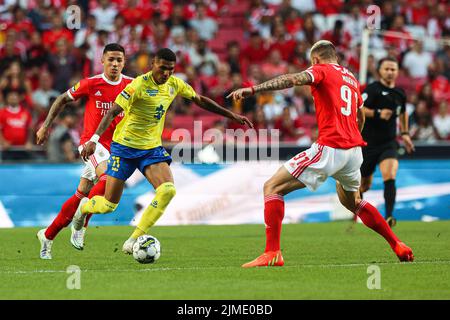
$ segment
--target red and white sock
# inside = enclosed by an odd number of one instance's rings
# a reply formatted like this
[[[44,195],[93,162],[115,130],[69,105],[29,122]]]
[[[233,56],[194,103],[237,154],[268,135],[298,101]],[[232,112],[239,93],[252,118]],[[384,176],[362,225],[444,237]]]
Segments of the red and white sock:
[[[78,190],[73,196],[66,200],[58,214],[51,224],[47,228],[45,233],[45,237],[50,240],[53,240],[60,231],[65,227],[70,224],[78,206],[82,198],[88,196]]]
[[[88,198],[90,199],[95,196],[100,195],[98,196],[103,196],[105,192],[106,182],[107,177],[106,174],[103,174],[99,177],[98,181],[93,187],[89,193]],[[91,213],[86,216],[84,227],[87,227],[90,219],[91,218],[93,214]]]
[[[359,216],[359,217],[365,225],[384,237],[393,250],[395,245],[399,240],[390,227],[376,208],[366,201],[362,200],[356,209],[355,214]]]
[[[266,228],[266,245],[265,252],[271,251],[275,251],[280,250],[280,239],[281,233],[282,221],[284,217],[284,201],[283,196],[279,195],[269,195],[264,198],[265,205],[264,212],[264,217]]]

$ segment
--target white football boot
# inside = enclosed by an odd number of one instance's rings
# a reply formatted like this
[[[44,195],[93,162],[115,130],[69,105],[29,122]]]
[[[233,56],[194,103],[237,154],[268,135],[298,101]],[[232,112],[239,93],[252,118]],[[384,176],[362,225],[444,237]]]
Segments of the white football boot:
[[[40,258],[43,259],[47,260],[52,259],[51,251],[53,242],[53,240],[50,240],[45,237],[45,233],[46,229],[42,229],[40,230],[39,230],[36,236],[40,242],[41,247],[40,252]]]
[[[71,236],[70,241],[73,246],[74,247],[78,250],[83,250],[84,246],[84,240],[86,228],[84,227],[83,226],[81,230],[76,230],[72,224],[71,229]]]
[[[136,241],[136,239],[130,238],[126,240],[123,245],[122,250],[125,254],[132,254],[133,252],[133,246]]]
[[[81,212],[81,208],[89,199],[86,197],[84,197],[80,202],[78,207],[73,218],[72,222],[72,226],[75,230],[80,231],[84,227],[86,216],[86,214],[82,214]]]

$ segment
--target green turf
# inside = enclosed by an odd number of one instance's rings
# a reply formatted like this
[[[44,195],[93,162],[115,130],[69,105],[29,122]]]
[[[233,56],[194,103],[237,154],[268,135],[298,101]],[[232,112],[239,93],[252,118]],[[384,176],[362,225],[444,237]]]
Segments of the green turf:
[[[91,227],[88,231],[85,251],[78,251],[72,248],[69,242],[69,230],[64,230],[55,241],[53,248],[53,260],[43,261],[38,258],[39,244],[35,236],[37,228],[0,229],[0,299],[220,299],[450,299],[450,221],[425,223],[417,222],[400,222],[395,231],[402,240],[413,248],[416,259],[414,263],[398,263],[396,257],[382,237],[360,224],[355,225],[352,231],[346,231],[349,222],[314,224],[289,224],[283,226],[282,243],[283,254],[286,263],[283,268],[242,269],[240,265],[256,257],[264,248],[264,229],[263,225],[154,227],[151,233],[160,240],[162,245],[162,256],[156,264],[142,265],[120,252],[122,243],[132,231],[132,227]],[[69,275],[66,270],[71,264],[81,267],[81,290],[68,290],[66,284]],[[381,289],[368,290],[367,285],[368,276],[367,267],[372,264],[379,266],[381,271]]]

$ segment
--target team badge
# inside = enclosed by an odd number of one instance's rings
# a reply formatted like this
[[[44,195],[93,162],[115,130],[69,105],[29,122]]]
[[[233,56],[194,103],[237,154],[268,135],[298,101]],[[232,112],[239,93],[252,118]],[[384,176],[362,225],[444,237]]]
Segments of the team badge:
[[[173,96],[175,93],[175,89],[171,86],[169,86],[169,92],[170,96]]]

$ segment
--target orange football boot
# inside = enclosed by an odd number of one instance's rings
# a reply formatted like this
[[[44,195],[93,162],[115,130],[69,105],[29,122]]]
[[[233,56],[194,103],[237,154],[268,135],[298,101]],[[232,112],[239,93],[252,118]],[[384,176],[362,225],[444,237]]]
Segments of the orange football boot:
[[[284,261],[280,250],[276,251],[269,251],[264,253],[254,260],[243,265],[241,266],[244,268],[259,267],[278,266],[282,266],[284,265]]]

